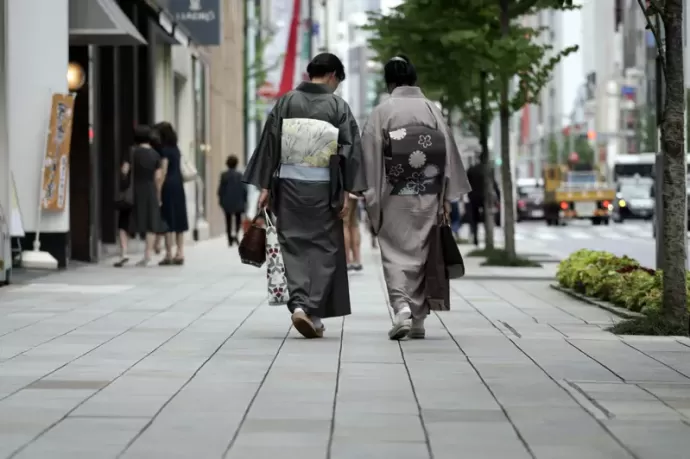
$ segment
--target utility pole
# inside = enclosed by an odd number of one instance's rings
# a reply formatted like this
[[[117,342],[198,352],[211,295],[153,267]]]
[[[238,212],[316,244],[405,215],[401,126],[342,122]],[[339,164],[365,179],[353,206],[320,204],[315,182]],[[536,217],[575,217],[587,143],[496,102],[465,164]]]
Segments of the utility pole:
[[[323,28],[322,32],[324,39],[323,44],[324,42],[323,51],[325,52],[329,52],[329,17],[328,0],[322,0],[323,18],[324,18],[323,23]]]
[[[310,61],[314,56],[313,35],[314,21],[313,23],[314,15],[314,0],[308,0],[308,31],[307,35],[308,39],[308,54]]]

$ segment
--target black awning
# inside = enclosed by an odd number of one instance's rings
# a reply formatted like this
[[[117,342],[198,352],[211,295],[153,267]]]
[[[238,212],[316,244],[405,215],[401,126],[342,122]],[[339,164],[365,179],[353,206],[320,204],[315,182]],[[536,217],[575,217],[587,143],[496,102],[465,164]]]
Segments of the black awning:
[[[148,43],[134,25],[120,8],[114,0],[69,0],[69,41],[71,45],[98,45],[109,46],[144,45]]]

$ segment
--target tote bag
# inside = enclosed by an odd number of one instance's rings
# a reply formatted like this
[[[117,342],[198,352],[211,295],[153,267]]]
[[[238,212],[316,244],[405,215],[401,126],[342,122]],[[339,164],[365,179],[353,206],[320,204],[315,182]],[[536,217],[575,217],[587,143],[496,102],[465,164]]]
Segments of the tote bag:
[[[188,182],[193,180],[197,177],[198,173],[196,169],[192,164],[185,156],[181,154],[180,159],[180,168],[182,177],[184,182]]]
[[[262,215],[258,214],[252,222],[248,230],[244,233],[238,249],[240,257],[241,263],[261,268],[266,260],[266,229],[262,227],[260,223]]]
[[[269,305],[274,306],[286,305],[289,299],[289,294],[285,272],[285,268],[279,242],[276,228],[269,215],[266,211],[266,255],[267,269],[268,301]]]

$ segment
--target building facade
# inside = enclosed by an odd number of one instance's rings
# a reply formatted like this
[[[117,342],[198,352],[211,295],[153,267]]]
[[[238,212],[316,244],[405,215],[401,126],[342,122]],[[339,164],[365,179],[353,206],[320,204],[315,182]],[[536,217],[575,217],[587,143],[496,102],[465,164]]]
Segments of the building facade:
[[[66,267],[71,260],[95,262],[108,255],[108,245],[116,243],[117,215],[114,203],[118,192],[120,166],[132,143],[134,125],[170,121],[178,132],[180,150],[187,160],[196,165],[200,177],[186,186],[190,236],[197,239],[207,237],[215,230],[208,222],[215,199],[214,182],[232,142],[242,149],[241,118],[242,65],[230,67],[231,56],[242,63],[242,6],[227,0],[135,0],[2,0],[0,6],[4,19],[0,21],[2,49],[2,111],[16,113],[0,127],[0,143],[6,146],[0,153],[0,203],[6,232],[15,246],[30,250],[38,229],[42,248],[53,256],[61,267]],[[60,211],[38,210],[41,191],[41,171],[45,153],[52,95],[71,93],[75,96],[72,112],[72,131],[65,205]],[[212,105],[226,99],[229,92],[238,102],[228,108],[221,122],[230,124],[213,130],[210,122]],[[7,272],[13,260],[1,238],[1,267]],[[78,87],[68,88],[68,69],[83,76]],[[222,130],[237,132],[229,142],[216,133]],[[212,76],[214,67],[226,71],[214,84]],[[220,149],[211,148],[214,131],[218,143],[227,142]],[[207,33],[215,27],[218,33],[215,39]]]
[[[568,114],[564,113],[563,95],[565,90],[563,68],[559,65],[555,67],[550,81],[541,91],[537,103],[524,106],[517,114],[515,122],[516,141],[519,151],[517,169],[518,177],[541,177],[543,164],[552,160],[552,151],[554,142],[560,143],[563,126],[568,123]],[[525,26],[536,28],[546,28],[536,40],[541,43],[553,45],[554,51],[558,52],[575,43],[566,43],[562,32],[563,28],[564,12],[553,10],[542,10],[535,14],[524,18],[523,22]],[[498,124],[495,122],[491,132],[498,132]],[[499,145],[497,141],[492,143]]]

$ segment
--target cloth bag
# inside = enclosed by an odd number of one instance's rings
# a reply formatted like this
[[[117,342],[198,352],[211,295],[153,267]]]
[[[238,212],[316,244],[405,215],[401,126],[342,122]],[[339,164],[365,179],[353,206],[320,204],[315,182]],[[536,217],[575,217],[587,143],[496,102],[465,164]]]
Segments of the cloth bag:
[[[242,239],[238,248],[239,253],[242,263],[261,268],[266,260],[266,230],[259,222],[264,218],[260,212],[253,220],[251,225],[243,235]]]
[[[277,230],[268,213],[266,213],[266,251],[267,273],[268,299],[268,304],[274,306],[287,305],[289,298],[289,293],[285,271],[285,267],[278,238]]]
[[[188,182],[194,180],[198,175],[198,171],[190,161],[183,155],[181,155],[180,160],[180,168],[182,177],[184,182]]]
[[[450,288],[448,275],[445,264],[441,239],[441,225],[435,223],[432,227],[429,237],[429,248],[428,255],[425,266],[425,295],[428,308],[433,311],[446,311],[450,309]]]
[[[448,221],[444,217],[439,226],[439,236],[443,259],[448,279],[459,279],[465,275],[465,270],[464,261],[458,247],[457,241],[455,239],[451,228]]]

